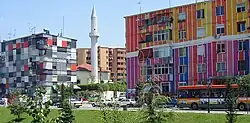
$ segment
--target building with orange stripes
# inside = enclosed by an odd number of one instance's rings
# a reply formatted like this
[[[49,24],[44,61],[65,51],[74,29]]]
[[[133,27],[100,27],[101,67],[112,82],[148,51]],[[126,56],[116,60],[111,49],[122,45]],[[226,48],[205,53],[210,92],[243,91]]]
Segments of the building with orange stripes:
[[[0,96],[11,93],[15,90],[18,90],[24,93],[32,95],[34,92],[37,85],[45,85],[47,90],[47,94],[50,94],[52,87],[56,87],[57,83],[73,83],[77,82],[76,71],[76,42],[77,40],[60,36],[53,35],[49,34],[49,31],[44,32],[46,33],[32,34],[32,35],[15,39],[1,42],[0,45],[1,45],[0,49],[1,53],[0,66],[1,77],[0,84]]]
[[[134,95],[136,91],[136,84],[140,82],[153,81],[159,85],[164,93],[176,93],[178,87],[183,86],[207,84],[208,81],[211,81],[213,85],[219,85],[224,83],[223,77],[232,76],[244,75],[249,73],[250,66],[249,53],[250,45],[249,41],[250,37],[250,0],[206,0],[206,1],[154,11],[128,16],[125,17],[126,31],[125,36],[126,34],[127,66],[127,90],[129,95]]]

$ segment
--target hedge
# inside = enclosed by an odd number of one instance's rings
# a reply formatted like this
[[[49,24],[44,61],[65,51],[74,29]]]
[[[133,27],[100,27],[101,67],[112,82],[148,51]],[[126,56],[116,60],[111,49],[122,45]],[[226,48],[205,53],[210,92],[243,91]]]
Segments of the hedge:
[[[99,83],[97,84],[93,84],[81,85],[77,85],[82,89],[79,91],[83,91],[87,90],[91,91],[95,90],[96,91],[124,91],[122,92],[126,91],[126,83]]]

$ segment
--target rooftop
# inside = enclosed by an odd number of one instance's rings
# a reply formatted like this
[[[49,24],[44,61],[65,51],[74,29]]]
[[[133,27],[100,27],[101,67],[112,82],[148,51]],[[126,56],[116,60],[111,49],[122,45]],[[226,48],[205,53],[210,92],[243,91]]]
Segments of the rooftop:
[[[204,3],[205,1],[205,3],[210,1],[211,2],[214,0],[197,0],[197,3],[195,2],[188,3],[184,3],[180,5],[176,5],[171,7],[158,9],[145,12],[135,14],[131,15],[124,16],[124,18],[138,15],[143,14],[145,14],[159,11],[164,10],[176,8],[183,6],[195,5],[195,4]]]
[[[116,48],[121,49],[125,49],[125,47],[117,46],[104,46],[102,45],[97,47],[106,48],[111,48],[115,49]],[[84,47],[86,48],[79,48],[81,47],[77,48],[78,49],[90,49],[90,47],[88,48]]]
[[[62,36],[55,35],[51,34],[48,34],[44,32],[40,32],[42,33],[30,34],[32,35],[23,36],[16,38],[8,40],[3,40],[3,42],[7,42],[19,39],[26,38],[33,36],[35,36],[48,35],[58,37],[62,37],[62,38],[78,41],[75,39]]]
[[[78,65],[77,68],[78,71],[87,71],[91,72],[92,70],[92,66],[89,64],[80,64],[82,65]],[[106,70],[105,70],[101,70],[101,72],[111,72]],[[99,71],[99,70],[98,69],[98,71]]]

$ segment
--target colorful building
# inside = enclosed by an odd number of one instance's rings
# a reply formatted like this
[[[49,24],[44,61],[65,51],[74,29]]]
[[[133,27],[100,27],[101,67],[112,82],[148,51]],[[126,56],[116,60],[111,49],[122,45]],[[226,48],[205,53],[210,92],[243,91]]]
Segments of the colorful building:
[[[53,87],[56,87],[57,83],[73,84],[77,81],[76,72],[76,40],[74,39],[49,34],[49,30],[45,33],[33,34],[32,35],[15,39],[1,42],[0,45],[1,57],[0,70],[1,74],[0,91],[0,96],[3,96],[12,92],[18,90],[24,93],[32,95],[38,85],[42,85],[46,87],[47,91],[47,94],[50,94]]]
[[[235,76],[248,74],[250,68],[249,64],[250,34],[250,0],[209,0],[202,2],[196,3],[170,8],[128,16],[125,17],[126,28],[127,72],[127,86],[129,95],[134,95],[135,93],[136,84],[140,82],[153,81],[159,85],[164,93],[176,93],[178,86],[206,84],[209,80],[213,84],[223,84],[223,77],[230,76]]]

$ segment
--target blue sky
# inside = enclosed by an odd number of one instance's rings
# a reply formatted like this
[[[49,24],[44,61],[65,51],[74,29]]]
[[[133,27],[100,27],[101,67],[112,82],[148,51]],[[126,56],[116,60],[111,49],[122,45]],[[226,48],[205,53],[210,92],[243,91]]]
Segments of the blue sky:
[[[94,4],[95,5],[97,13],[98,18],[99,30],[100,35],[99,42],[100,45],[111,46],[116,46],[125,47],[125,27],[124,16],[139,13],[139,5],[137,4],[140,0],[0,0],[0,35],[1,39],[8,39],[8,34],[12,32],[17,37],[28,35],[30,34],[30,28],[36,26],[36,32],[41,32],[45,28],[49,29],[52,34],[58,34],[62,28],[62,19],[64,15],[64,36],[70,37],[74,38],[78,40],[77,47],[90,47],[90,39],[88,35],[90,30],[90,20],[91,10]],[[144,12],[169,7],[169,3],[168,0],[141,0],[142,11]],[[196,0],[171,0],[171,6],[194,2]]]

